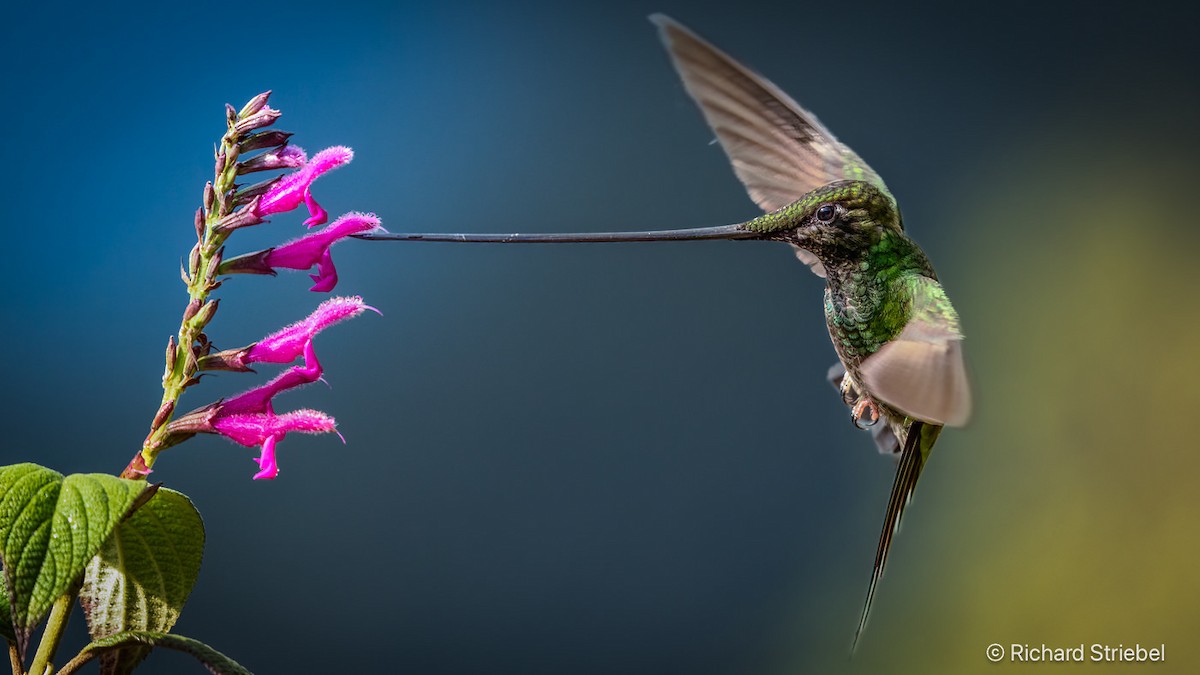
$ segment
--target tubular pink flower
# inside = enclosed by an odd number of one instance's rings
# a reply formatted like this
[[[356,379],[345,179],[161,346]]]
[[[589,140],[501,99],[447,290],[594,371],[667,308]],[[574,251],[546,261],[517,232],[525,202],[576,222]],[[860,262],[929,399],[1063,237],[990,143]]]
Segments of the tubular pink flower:
[[[382,314],[376,308],[367,306],[359,296],[331,298],[322,303],[306,318],[271,334],[248,346],[210,354],[200,359],[200,370],[227,370],[239,372],[249,372],[251,363],[290,363],[303,354],[317,334],[325,328],[343,320],[355,317],[367,309]]]
[[[260,457],[256,460],[261,468],[254,479],[273,479],[278,472],[274,446],[291,432],[312,433],[336,432],[336,420],[320,411],[304,409],[282,414],[275,414],[272,400],[277,394],[319,380],[322,370],[310,341],[304,345],[305,365],[292,367],[266,384],[219,403],[205,421],[211,430],[243,446],[262,446]]]
[[[342,146],[334,146],[321,151],[311,158],[297,171],[284,177],[261,196],[254,213],[262,217],[295,209],[303,202],[307,207],[311,217],[303,222],[310,228],[327,222],[328,214],[311,195],[311,185],[320,175],[351,161],[354,153],[350,148]]]
[[[316,265],[318,273],[309,277],[316,283],[310,290],[321,292],[331,291],[336,285],[338,278],[329,250],[333,244],[349,236],[378,229],[380,225],[379,219],[374,215],[351,212],[344,215],[331,224],[320,230],[270,250],[263,256],[262,262],[271,269],[280,268],[306,270]]]
[[[315,335],[325,328],[338,322],[355,317],[369,309],[378,313],[376,309],[365,304],[360,296],[330,298],[323,302],[306,318],[265,337],[252,346],[246,354],[244,362],[289,363],[302,354],[306,348],[310,346]]]
[[[264,385],[247,391],[220,404],[214,421],[224,415],[240,413],[273,413],[271,402],[274,396],[285,391],[317,381],[320,377],[323,371],[310,341],[304,348],[305,365],[291,367]]]
[[[303,409],[279,415],[271,414],[235,414],[217,418],[213,425],[221,434],[246,447],[261,446],[260,456],[255,460],[261,468],[252,479],[274,479],[279,472],[274,447],[291,432],[310,433],[323,433],[336,432],[336,423],[333,418],[321,412],[308,409]]]
[[[333,418],[321,412],[307,409],[303,409],[281,414],[233,414],[214,420],[214,427],[223,435],[237,443],[249,447],[261,445],[270,437],[280,441],[288,432],[321,433],[332,432],[335,428],[335,422]]]

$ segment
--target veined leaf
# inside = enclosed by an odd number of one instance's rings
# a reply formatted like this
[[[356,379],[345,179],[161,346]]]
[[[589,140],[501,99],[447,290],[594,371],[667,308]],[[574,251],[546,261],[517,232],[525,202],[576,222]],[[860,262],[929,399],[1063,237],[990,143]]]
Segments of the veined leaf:
[[[176,622],[197,578],[202,558],[205,536],[202,519],[190,500],[181,493],[163,488],[119,525],[87,566],[80,597],[91,636],[95,641],[128,631],[166,633]],[[106,675],[126,675],[150,652],[150,647],[134,640],[129,645],[105,650],[101,658],[101,672]]]
[[[19,650],[24,655],[30,635],[54,602],[79,580],[85,567],[140,495],[149,488],[145,482],[122,479],[106,474],[75,474],[66,476],[31,463],[0,467],[0,556],[9,598],[11,622]]]

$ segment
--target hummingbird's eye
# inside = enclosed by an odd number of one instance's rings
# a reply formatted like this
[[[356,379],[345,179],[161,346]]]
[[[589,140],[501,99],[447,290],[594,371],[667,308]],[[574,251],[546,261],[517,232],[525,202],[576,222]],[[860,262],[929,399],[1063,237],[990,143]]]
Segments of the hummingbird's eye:
[[[833,205],[825,204],[817,209],[816,214],[816,218],[823,223],[831,223],[835,218],[837,214],[837,210]]]

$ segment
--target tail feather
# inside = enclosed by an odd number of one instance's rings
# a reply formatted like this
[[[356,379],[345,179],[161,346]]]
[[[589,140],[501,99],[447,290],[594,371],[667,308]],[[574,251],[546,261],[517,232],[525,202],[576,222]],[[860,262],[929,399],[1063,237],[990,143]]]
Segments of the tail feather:
[[[903,448],[887,509],[865,603],[853,641],[851,652],[855,650],[866,626],[878,583],[882,576],[887,560],[892,541],[899,528],[905,507],[911,499],[926,459],[942,427],[917,420],[911,423],[905,436]]]

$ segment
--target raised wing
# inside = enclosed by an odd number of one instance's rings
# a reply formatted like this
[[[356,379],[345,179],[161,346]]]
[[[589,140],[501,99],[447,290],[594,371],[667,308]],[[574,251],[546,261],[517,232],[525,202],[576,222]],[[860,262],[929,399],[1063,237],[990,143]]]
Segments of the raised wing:
[[[957,315],[938,282],[922,275],[908,281],[913,303],[912,317],[898,336],[862,362],[860,371],[865,388],[877,399],[913,418],[940,425],[961,426],[967,422],[971,409],[971,398],[961,346],[962,338]]]
[[[753,200],[767,212],[778,210],[812,190],[833,181],[849,179],[872,182],[891,196],[881,178],[857,155],[833,136],[816,118],[775,85],[751,71],[677,22],[662,14],[655,14],[650,18],[659,28],[661,37],[688,92],[698,105]],[[821,276],[825,276],[814,255],[799,249],[796,255]]]

